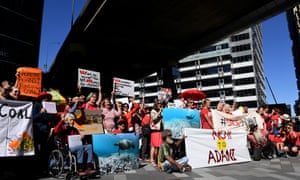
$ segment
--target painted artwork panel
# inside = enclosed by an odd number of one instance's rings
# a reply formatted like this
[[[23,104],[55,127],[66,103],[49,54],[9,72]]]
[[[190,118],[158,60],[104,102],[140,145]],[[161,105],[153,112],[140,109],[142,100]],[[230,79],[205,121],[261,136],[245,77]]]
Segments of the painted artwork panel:
[[[139,168],[139,164],[138,160],[139,154],[139,135],[134,133],[123,133],[119,134],[92,134],[93,140],[93,146],[95,154],[98,156],[99,165],[101,174],[106,175],[130,170]]]
[[[163,117],[164,129],[170,129],[172,130],[172,134],[174,139],[179,139],[183,136],[184,132],[184,128],[200,128],[200,113],[199,111],[194,109],[176,108],[164,108],[162,114],[163,112]]]

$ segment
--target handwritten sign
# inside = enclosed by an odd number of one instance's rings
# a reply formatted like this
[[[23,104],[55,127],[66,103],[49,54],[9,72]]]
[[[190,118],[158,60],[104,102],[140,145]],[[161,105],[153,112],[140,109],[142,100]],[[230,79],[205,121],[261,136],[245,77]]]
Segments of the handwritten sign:
[[[115,77],[114,79],[113,77],[113,81],[114,87],[115,95],[125,96],[129,97],[134,96],[134,81],[123,79]]]
[[[98,88],[99,88],[100,84],[100,72],[97,72],[89,70],[78,68],[78,83],[81,87]]]
[[[197,168],[208,167],[237,163],[252,161],[251,160],[247,146],[246,131],[242,130],[233,130],[235,131],[227,130],[216,130],[193,128],[185,128],[185,135],[188,137],[185,139],[187,156],[189,159],[189,164],[195,169]]]
[[[42,82],[42,70],[38,68],[25,67],[21,67],[17,69],[17,74],[18,74],[17,78],[16,83],[20,90],[20,94],[25,96],[36,97],[40,94],[41,90]]]

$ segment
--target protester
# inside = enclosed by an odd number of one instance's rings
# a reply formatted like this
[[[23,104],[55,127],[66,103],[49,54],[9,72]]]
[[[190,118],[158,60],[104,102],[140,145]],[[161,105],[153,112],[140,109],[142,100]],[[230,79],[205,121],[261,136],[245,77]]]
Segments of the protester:
[[[19,88],[18,88],[14,86],[10,87],[8,91],[10,91],[6,94],[5,99],[12,100],[20,100],[20,92]]]
[[[127,108],[124,108],[123,112],[122,110],[122,114],[123,118],[127,120],[128,130],[130,132],[134,132],[136,131],[135,126],[135,122],[136,122],[133,117],[137,114],[138,114],[139,109],[140,107],[139,103],[135,102],[135,98],[134,96],[130,96],[129,98],[128,96],[128,101]]]
[[[212,116],[212,114],[210,108],[210,100],[208,99],[204,99],[203,101],[203,105],[201,109],[200,115],[201,123],[200,123],[202,128],[205,129],[214,129],[213,121]]]
[[[104,129],[106,133],[111,133],[114,128],[115,130],[116,126],[115,120],[120,118],[121,114],[122,114],[121,109],[121,103],[117,102],[116,101],[116,106],[117,110],[116,110],[114,105],[109,98],[104,98],[102,102],[102,107],[101,107],[103,119],[103,123]]]
[[[127,133],[128,131],[127,127],[126,123],[127,124],[126,120],[122,119],[119,119],[117,123],[117,127],[118,125],[117,129],[113,129],[112,132],[114,134]]]
[[[77,153],[76,154],[77,158],[78,168],[79,175],[92,174],[97,172],[94,168],[93,159],[93,149],[92,144],[88,144],[84,141],[83,140],[82,145],[78,145],[73,147],[69,147],[71,152]],[[79,130],[75,127],[74,126],[74,121],[76,117],[74,113],[67,113],[63,119],[55,126],[54,130],[54,134],[58,135],[63,144],[68,144],[68,136],[71,135],[80,135]],[[87,163],[85,167],[84,163],[84,156],[85,152],[87,155]],[[84,140],[84,136],[81,136],[81,139]]]
[[[179,159],[175,159],[175,154],[176,148],[178,148],[185,138],[185,136],[184,136],[179,140],[175,143],[173,139],[172,138],[172,132],[170,129],[166,129],[162,131],[162,138],[163,142],[160,146],[159,148],[158,159],[158,167],[161,171],[171,173],[175,171],[180,172],[191,171],[191,166],[188,165],[188,163],[189,159],[185,156]]]
[[[293,156],[300,156],[300,144],[299,135],[294,130],[294,123],[292,122],[288,122],[285,126],[286,136],[286,140],[285,140],[283,149],[288,155]]]
[[[151,136],[150,138],[151,132],[150,124],[151,122],[151,117],[150,115],[151,107],[147,106],[142,106],[143,116],[141,124],[142,128],[141,129],[141,150],[140,154],[141,160],[148,161],[149,161],[150,153],[150,146]]]
[[[40,157],[41,163],[40,163],[43,169],[43,170],[47,170],[48,157],[50,152],[51,148],[53,142],[48,141],[50,135],[51,129],[57,121],[59,117],[58,116],[57,114],[52,114],[48,113],[46,109],[43,105],[43,102],[51,101],[52,97],[52,95],[46,92],[41,92],[34,103],[33,104],[32,112],[33,124],[34,143],[35,147],[35,154]]]
[[[250,145],[250,150],[249,148],[250,153],[252,156],[253,160],[257,161],[261,160],[262,157],[266,159],[271,159],[276,152],[276,149],[274,143],[269,140],[268,137],[268,131],[262,128],[263,129],[258,129],[258,128],[257,124],[250,124],[250,132],[247,136],[247,140],[249,141]]]
[[[161,102],[157,100],[154,104],[150,113],[151,121],[151,126],[150,124],[151,130],[151,138],[150,136],[151,141],[150,158],[151,163],[153,166],[157,166],[157,160],[158,150],[160,146],[162,143],[161,133],[163,129],[163,118],[162,114],[163,106]]]

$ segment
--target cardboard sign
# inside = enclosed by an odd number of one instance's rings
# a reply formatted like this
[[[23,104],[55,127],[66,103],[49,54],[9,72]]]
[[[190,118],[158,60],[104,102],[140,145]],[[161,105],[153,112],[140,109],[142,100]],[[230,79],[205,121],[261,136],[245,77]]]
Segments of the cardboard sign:
[[[42,81],[42,71],[40,68],[22,67],[17,69],[17,74],[18,74],[17,78],[16,83],[20,90],[20,94],[23,96],[38,97],[41,91]]]
[[[102,120],[102,114],[101,110],[90,110],[84,109],[86,110],[76,110],[75,113],[76,117],[75,126],[80,132],[80,134],[88,135],[93,134],[103,134],[104,132],[104,130]]]

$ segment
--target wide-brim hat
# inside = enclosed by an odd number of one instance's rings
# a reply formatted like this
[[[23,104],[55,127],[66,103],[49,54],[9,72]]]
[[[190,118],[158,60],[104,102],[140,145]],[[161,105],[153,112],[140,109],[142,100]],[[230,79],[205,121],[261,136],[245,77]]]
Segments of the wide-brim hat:
[[[286,114],[284,114],[280,117],[283,119],[287,121],[290,121],[291,120],[290,115]]]
[[[52,95],[50,93],[46,92],[43,91],[42,93],[41,91],[37,98],[39,100],[46,99],[46,97],[49,101],[50,100],[52,99]]]

